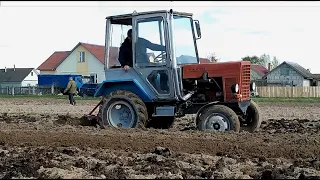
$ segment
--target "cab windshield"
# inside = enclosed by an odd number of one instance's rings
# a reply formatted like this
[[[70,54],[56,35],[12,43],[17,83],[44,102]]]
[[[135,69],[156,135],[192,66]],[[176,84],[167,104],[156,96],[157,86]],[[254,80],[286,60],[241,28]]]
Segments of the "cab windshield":
[[[193,22],[191,18],[178,16],[174,16],[174,21],[173,26],[175,42],[175,52],[177,63],[177,64],[181,65],[182,64],[189,64],[198,63],[198,60],[195,48],[195,41],[192,27],[193,28],[192,24]]]

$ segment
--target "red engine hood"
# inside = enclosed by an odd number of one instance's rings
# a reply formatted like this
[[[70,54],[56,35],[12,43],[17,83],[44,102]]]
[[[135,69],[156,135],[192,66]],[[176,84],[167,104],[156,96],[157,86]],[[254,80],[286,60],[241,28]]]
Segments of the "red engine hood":
[[[213,63],[193,64],[187,64],[182,66],[183,78],[184,79],[195,78],[199,78],[204,74],[202,73],[207,72],[209,77],[218,77],[239,76],[243,65],[250,65],[250,61],[235,61],[233,62],[221,62]]]

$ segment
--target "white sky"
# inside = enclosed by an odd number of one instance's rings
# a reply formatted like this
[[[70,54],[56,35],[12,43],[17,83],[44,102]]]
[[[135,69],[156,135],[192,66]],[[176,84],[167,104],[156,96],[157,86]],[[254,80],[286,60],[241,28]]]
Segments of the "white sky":
[[[319,24],[320,14],[320,2],[275,2],[230,2],[194,2],[156,2],[112,2],[108,1],[102,2],[70,2],[66,1],[54,2],[2,2],[0,8],[0,68],[9,67],[31,67],[36,68],[55,51],[71,50],[79,42],[85,42],[104,45],[105,27],[105,17],[111,15],[141,11],[168,9],[172,8],[177,11],[190,12],[194,14],[194,18],[200,21],[202,33],[202,39],[198,40],[198,47],[201,58],[214,51],[221,61],[231,61],[238,60],[247,55],[255,55],[259,56],[264,53],[276,56],[281,61],[290,61],[298,63],[313,73],[320,73],[319,53],[320,41],[320,28]]]

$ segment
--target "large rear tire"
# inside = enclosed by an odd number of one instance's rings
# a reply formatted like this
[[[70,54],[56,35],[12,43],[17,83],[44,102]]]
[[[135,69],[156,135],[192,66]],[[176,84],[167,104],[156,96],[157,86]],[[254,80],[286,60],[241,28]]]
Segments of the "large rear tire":
[[[144,102],[135,94],[129,91],[119,90],[113,92],[106,96],[103,103],[100,107],[99,114],[104,125],[119,128],[117,127],[128,128],[145,128],[148,118],[148,114],[146,106]]]
[[[255,102],[251,100],[251,102],[247,109],[246,115],[245,117],[245,121],[243,125],[241,125],[241,131],[245,131],[252,132],[256,131],[259,127],[260,128],[262,120],[259,115],[260,114],[260,110],[258,106]]]
[[[239,132],[240,130],[240,122],[238,117],[236,113],[230,108],[226,106],[222,105],[213,105],[204,109],[196,121],[197,123],[197,128],[202,131],[223,132],[232,131]]]

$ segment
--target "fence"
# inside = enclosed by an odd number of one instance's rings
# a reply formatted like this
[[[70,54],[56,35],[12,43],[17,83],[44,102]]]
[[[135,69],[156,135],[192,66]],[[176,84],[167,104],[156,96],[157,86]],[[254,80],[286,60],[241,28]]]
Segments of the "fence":
[[[4,87],[0,88],[0,94],[13,95],[43,95],[54,94],[58,94],[60,93],[59,89],[54,87],[55,86],[49,87],[44,87],[32,86],[28,86],[26,87]]]
[[[261,97],[320,97],[320,86],[300,87],[293,87],[273,86],[258,86],[257,89],[258,95]],[[59,94],[60,90],[58,88],[51,86],[53,87],[43,87],[33,86],[29,86],[27,87],[4,87],[0,88],[0,94],[15,95],[38,95]]]
[[[320,86],[300,87],[290,87],[268,86],[261,86],[256,88],[259,96],[262,97],[320,97]]]

